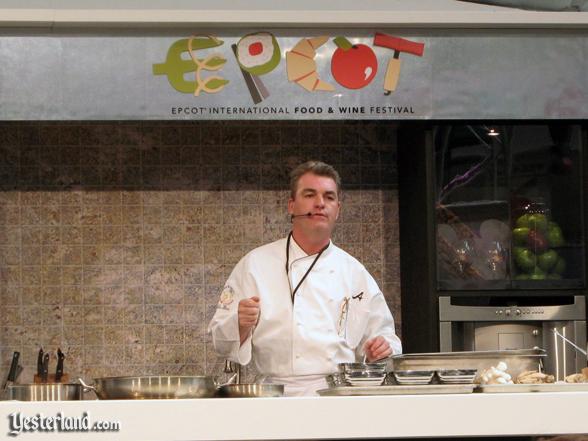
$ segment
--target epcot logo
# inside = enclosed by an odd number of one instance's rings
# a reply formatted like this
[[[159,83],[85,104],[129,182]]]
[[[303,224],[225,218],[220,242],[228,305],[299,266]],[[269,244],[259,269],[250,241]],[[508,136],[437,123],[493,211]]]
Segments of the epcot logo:
[[[199,34],[174,42],[168,50],[165,62],[153,65],[153,75],[166,75],[169,83],[177,91],[198,96],[202,93],[214,94],[222,91],[229,81],[215,71],[220,71],[227,61],[221,53],[213,53],[203,58],[198,58],[197,51],[219,47],[225,43],[221,40],[208,34]],[[259,103],[271,95],[260,77],[275,70],[281,62],[281,51],[276,37],[268,32],[258,32],[248,34],[239,39],[237,43],[231,45],[232,52],[238,64],[247,87],[255,104]],[[336,47],[331,56],[331,73],[334,80],[340,85],[348,89],[361,89],[369,85],[375,78],[378,71],[378,59],[372,48],[365,44],[354,44],[344,37],[338,36],[332,40]],[[285,52],[287,79],[309,92],[334,91],[336,86],[321,79],[318,74],[316,61],[317,49],[329,41],[330,37],[326,36],[302,38],[289,50]],[[401,64],[400,53],[407,53],[422,57],[424,52],[424,44],[377,32],[374,37],[373,45],[391,50],[384,78],[384,94],[389,96],[396,88],[399,80]],[[188,73],[193,73],[194,79],[185,79]],[[189,53],[189,59],[183,59],[182,54]]]

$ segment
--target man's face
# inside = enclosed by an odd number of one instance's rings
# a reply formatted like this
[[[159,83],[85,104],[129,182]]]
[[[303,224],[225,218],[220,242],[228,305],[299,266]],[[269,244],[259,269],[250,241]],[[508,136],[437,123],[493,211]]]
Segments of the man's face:
[[[335,223],[339,215],[340,206],[340,202],[335,181],[329,177],[321,176],[308,172],[301,176],[298,183],[294,199],[290,198],[288,202],[288,212],[292,215],[298,215],[311,213],[311,216],[301,216],[293,219],[294,227],[309,234],[315,233],[321,231],[330,234],[334,228]]]

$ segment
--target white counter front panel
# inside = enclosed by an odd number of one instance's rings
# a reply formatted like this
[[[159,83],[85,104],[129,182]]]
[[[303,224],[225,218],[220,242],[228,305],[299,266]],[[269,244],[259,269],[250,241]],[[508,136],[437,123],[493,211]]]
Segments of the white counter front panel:
[[[24,402],[0,402],[0,415],[4,425],[1,432],[5,439],[44,440],[78,439],[83,440],[190,440],[269,439],[370,438],[525,435],[536,434],[588,434],[588,419],[585,414],[588,404],[588,392],[568,392],[562,393],[487,394],[409,396],[290,398],[116,401]],[[97,421],[120,422],[120,430],[116,432],[28,432],[9,437],[10,414],[20,412],[20,416],[33,417],[38,414],[54,418],[59,412],[64,417],[80,417],[86,411],[91,425]]]

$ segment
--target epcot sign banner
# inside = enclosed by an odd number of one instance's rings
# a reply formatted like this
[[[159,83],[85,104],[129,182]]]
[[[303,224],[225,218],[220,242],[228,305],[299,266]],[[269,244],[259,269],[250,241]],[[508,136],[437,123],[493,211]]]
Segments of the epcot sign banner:
[[[139,36],[140,31],[112,31],[108,36],[77,32],[26,35],[0,36],[0,58],[4,65],[0,72],[1,120],[135,120],[338,119],[568,119],[588,117],[588,38],[585,30],[551,31],[548,39],[538,30],[484,30],[336,29],[207,29],[202,30],[154,32]],[[30,59],[31,48],[43,48],[35,51],[34,63]]]
[[[224,66],[231,61],[237,65],[243,77],[239,85],[251,95],[250,106],[230,106],[230,98],[223,105],[211,107],[199,107],[195,101],[194,105],[173,107],[171,111],[173,115],[268,115],[351,115],[382,114],[415,115],[413,104],[376,106],[354,105],[350,106],[330,105],[290,106],[278,105],[253,107],[262,103],[272,95],[261,77],[276,71],[282,61],[282,57],[278,39],[270,32],[263,31],[246,34],[231,46],[232,56],[222,52],[215,52],[199,55],[205,50],[224,46],[224,41],[212,35],[200,34],[176,41],[169,48],[164,62],[153,64],[153,75],[165,75],[171,87],[179,92],[199,97],[203,93],[220,95],[232,81],[220,75]],[[378,58],[371,47],[363,43],[353,43],[344,36],[338,36],[332,39],[333,47],[329,55],[328,48],[320,49],[330,41],[330,36],[300,38],[291,48],[285,50],[284,60],[286,75],[282,79],[285,84],[276,91],[276,96],[288,89],[287,82],[295,84],[303,90],[297,89],[299,94],[327,94],[324,103],[330,103],[329,96],[342,97],[337,89],[359,90],[368,86],[376,77],[378,70]],[[389,95],[394,92],[399,80],[401,63],[399,57],[400,52],[409,52],[420,57],[424,51],[424,44],[376,32],[373,45],[390,49],[388,65],[383,78],[382,94]],[[320,77],[330,73],[332,80],[326,81]],[[207,71],[215,74],[206,76]],[[323,65],[319,66],[318,58]]]

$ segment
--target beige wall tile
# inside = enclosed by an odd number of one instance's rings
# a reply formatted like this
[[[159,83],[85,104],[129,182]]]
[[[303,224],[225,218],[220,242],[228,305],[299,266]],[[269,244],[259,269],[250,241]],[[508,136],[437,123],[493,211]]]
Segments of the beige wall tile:
[[[121,325],[125,323],[124,317],[125,315],[125,306],[115,306],[107,305],[109,306],[104,306],[103,310],[104,318],[104,323],[115,325]]]
[[[83,281],[83,270],[82,266],[62,266],[62,277],[63,285],[82,285]]]
[[[41,265],[41,253],[42,247],[38,245],[33,245],[29,246],[21,246],[21,265]]]
[[[0,265],[21,265],[21,251],[20,247],[16,246],[0,246]]]
[[[23,297],[22,293],[24,288],[17,286],[0,286],[0,305],[9,306],[19,306]]]
[[[143,324],[147,323],[146,320],[145,307],[142,303],[137,305],[129,305],[124,308],[124,324]]]
[[[84,337],[83,327],[78,325],[64,325],[63,330],[63,339],[60,343],[62,350],[66,350],[71,353],[74,344],[75,345],[84,345],[83,335]],[[68,360],[68,372],[72,372],[72,364],[78,362],[81,366],[81,359],[75,357],[71,357],[71,354]],[[80,372],[79,371],[73,371],[74,372]]]
[[[81,244],[83,236],[83,231],[81,227],[64,226],[65,227],[61,227],[61,233],[62,243],[67,244]]]
[[[84,306],[79,306],[69,305],[63,307],[63,322],[64,326],[78,326],[84,324]]]
[[[103,307],[99,306],[95,306],[89,305],[91,306],[84,306],[84,312],[83,310],[84,318],[84,325],[99,325],[104,322],[103,315]]]
[[[61,263],[64,265],[82,265],[82,253],[83,247],[75,245],[61,245],[61,252],[62,256]]]
[[[83,297],[82,290],[81,286],[63,286],[63,305],[81,305],[83,302]]]
[[[22,286],[34,286],[41,285],[42,280],[41,271],[41,266],[21,266],[21,280]],[[9,267],[5,267],[6,275],[8,276]],[[8,279],[6,279],[7,283],[8,285]]]
[[[82,237],[82,242],[85,244],[97,244],[101,243],[102,239],[102,229],[100,225],[86,225],[81,227]]]

